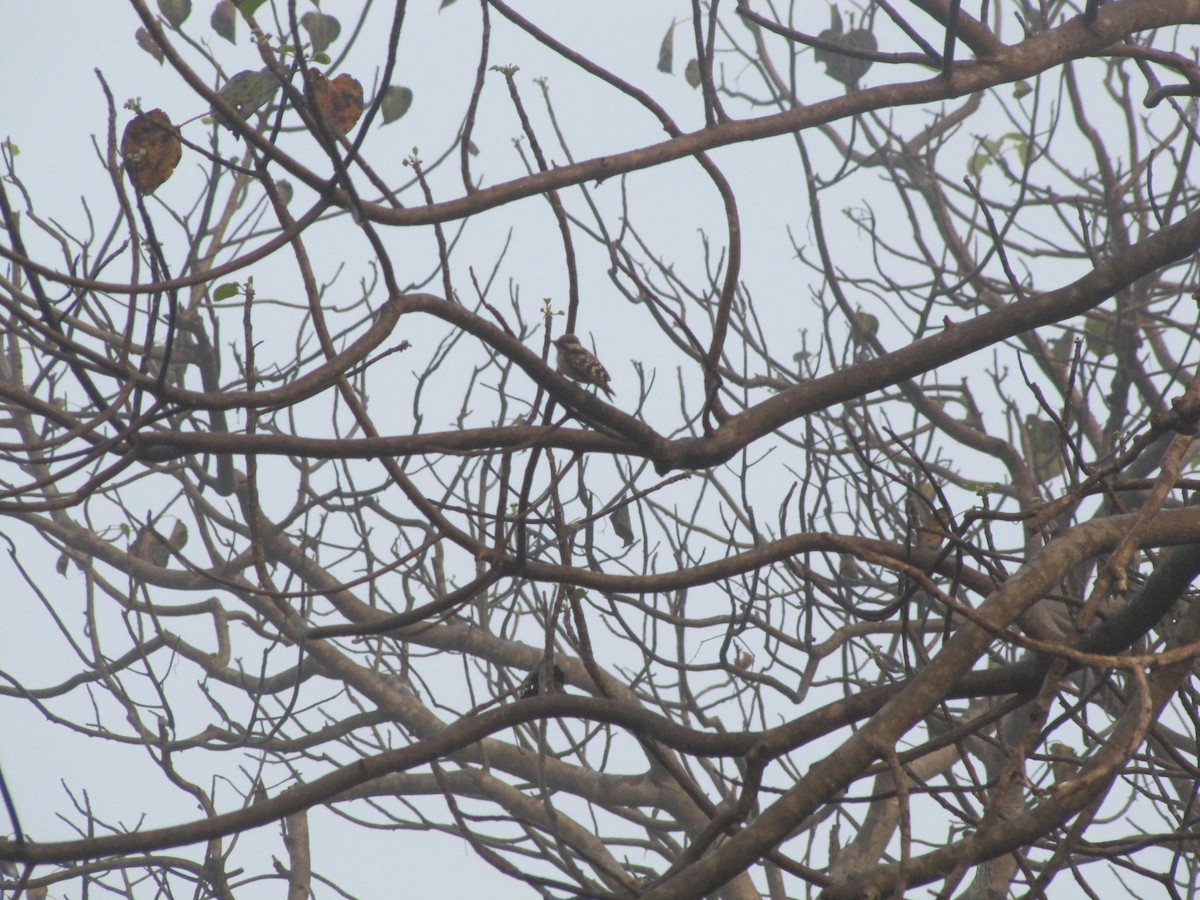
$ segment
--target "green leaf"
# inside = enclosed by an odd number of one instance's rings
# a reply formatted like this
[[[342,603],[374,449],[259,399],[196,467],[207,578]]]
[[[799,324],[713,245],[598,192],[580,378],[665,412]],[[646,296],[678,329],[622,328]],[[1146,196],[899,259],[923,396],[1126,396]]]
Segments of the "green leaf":
[[[969,158],[967,166],[969,174],[976,178],[978,178],[986,166],[992,161],[992,157],[988,154],[984,153],[978,153]]]
[[[327,49],[338,37],[341,29],[340,22],[333,16],[317,12],[307,12],[300,20],[301,27],[305,29],[309,35],[314,52],[320,53]]]
[[[411,106],[413,99],[413,93],[408,87],[390,86],[384,92],[380,108],[384,125],[388,124],[404,116]]]
[[[1019,100],[1031,93],[1032,88],[1028,82],[1024,80],[1022,80],[1015,83],[1013,87],[1013,98]]]
[[[673,21],[661,43],[657,67],[658,71],[671,74],[673,65],[673,38],[675,25]]]
[[[328,54],[322,52],[314,54],[311,60],[314,63],[320,65],[330,65],[331,59]]]
[[[61,554],[56,563],[56,570],[59,575],[65,577],[67,573],[70,560],[67,553]]]
[[[697,89],[701,85],[702,76],[698,60],[692,59],[687,64],[684,75],[685,79],[690,86]]]
[[[280,198],[285,206],[289,205],[294,195],[294,189],[290,181],[281,178],[276,185]]]
[[[267,0],[235,0],[237,8],[245,18],[249,19],[257,11]]]
[[[241,292],[241,285],[236,282],[228,282],[218,287],[214,293],[213,297],[215,302],[219,302],[228,299],[237,295]]]
[[[189,16],[192,8],[191,0],[158,0],[158,7],[164,17],[173,28],[178,29]]]
[[[1029,142],[1023,138],[1020,140],[1015,142],[1018,156],[1023,167],[1028,164],[1029,152]]]
[[[237,110],[243,118],[247,118],[271,100],[280,87],[278,80],[266,67],[257,71],[245,70],[234,75],[217,94]],[[215,122],[234,131],[234,124],[224,116],[215,107],[210,110]]]

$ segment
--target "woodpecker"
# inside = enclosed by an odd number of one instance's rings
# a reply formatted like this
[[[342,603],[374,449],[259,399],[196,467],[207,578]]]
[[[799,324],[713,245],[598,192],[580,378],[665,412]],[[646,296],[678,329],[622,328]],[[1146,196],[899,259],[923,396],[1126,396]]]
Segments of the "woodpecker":
[[[528,674],[519,687],[519,699],[528,699],[541,695],[541,676],[544,662],[534,667]],[[554,694],[563,693],[563,688],[565,684],[565,671],[555,663],[547,681],[547,694]]]
[[[609,386],[610,378],[609,373],[593,354],[583,347],[576,335],[567,333],[554,340],[557,351],[557,369],[568,377],[582,383],[596,386],[611,399],[614,393]]]

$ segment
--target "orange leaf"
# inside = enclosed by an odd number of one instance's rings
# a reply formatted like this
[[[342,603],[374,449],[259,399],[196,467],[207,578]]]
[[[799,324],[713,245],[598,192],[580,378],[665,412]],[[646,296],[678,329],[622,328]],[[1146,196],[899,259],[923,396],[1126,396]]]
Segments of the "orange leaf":
[[[321,73],[312,70],[309,97],[310,103],[316,107],[334,137],[342,137],[354,127],[364,109],[363,90],[361,84],[349,74],[344,73],[331,80]]]
[[[178,130],[171,122],[167,114],[159,108],[146,113],[137,115],[125,128],[122,139],[121,151],[125,167],[131,181],[137,190],[144,195],[150,195],[170,177],[181,158],[182,149]]]

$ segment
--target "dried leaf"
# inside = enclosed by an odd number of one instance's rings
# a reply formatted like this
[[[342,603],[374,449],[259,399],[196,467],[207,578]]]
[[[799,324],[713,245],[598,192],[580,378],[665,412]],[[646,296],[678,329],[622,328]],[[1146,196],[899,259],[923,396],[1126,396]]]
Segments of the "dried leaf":
[[[314,71],[310,73],[309,101],[318,111],[334,137],[340,137],[346,134],[355,126],[364,109],[363,91],[360,83],[348,74],[344,73],[331,80],[321,73]]]
[[[859,81],[871,67],[873,61],[843,54],[836,51],[819,47],[814,49],[814,60],[826,65],[826,75],[850,88],[857,89]],[[844,31],[841,16],[836,7],[831,7],[831,28],[820,33],[819,38],[830,43],[851,49],[874,51],[878,46],[876,39],[870,31],[860,28]]]
[[[281,179],[277,182],[276,187],[282,202],[285,206],[289,206],[294,194],[294,189],[289,180]]]
[[[217,94],[232,106],[246,119],[256,111],[269,102],[281,86],[269,69],[264,68],[257,71],[245,70],[234,75]],[[215,122],[236,132],[235,124],[213,107],[210,111]]]
[[[453,4],[456,0],[442,0],[439,6],[439,12],[449,6]]]
[[[413,98],[413,93],[409,88],[396,86],[389,86],[384,93],[380,108],[384,125],[388,124],[404,116],[412,104]]]
[[[150,195],[170,177],[181,158],[182,150],[178,129],[173,126],[167,114],[160,109],[137,115],[126,127],[122,135],[121,151],[125,169],[135,188],[144,195]]]
[[[213,12],[210,21],[213,30],[220,36],[233,43],[235,42],[237,10],[232,0],[220,0]]]
[[[158,8],[164,17],[172,27],[178,29],[189,16],[192,8],[191,0],[158,0]]]
[[[165,57],[161,48],[148,31],[144,28],[138,28],[135,34],[135,38],[138,45],[158,61],[160,65],[164,62]]]
[[[341,29],[340,22],[333,16],[317,12],[308,12],[301,17],[300,25],[308,32],[314,52],[322,52],[332,44],[340,34]]]
[[[663,39],[660,49],[657,68],[659,72],[671,73],[673,66],[673,38],[675,25],[673,21]]]
[[[629,504],[623,503],[610,514],[610,521],[617,536],[621,538],[624,546],[628,546],[634,541]]]
[[[187,544],[189,537],[189,532],[186,524],[182,521],[177,521],[173,527],[171,535],[168,541],[169,546],[176,552],[181,551]]]
[[[691,87],[696,88],[700,86],[702,78],[701,72],[698,60],[692,59],[687,64],[684,75],[686,81]]]

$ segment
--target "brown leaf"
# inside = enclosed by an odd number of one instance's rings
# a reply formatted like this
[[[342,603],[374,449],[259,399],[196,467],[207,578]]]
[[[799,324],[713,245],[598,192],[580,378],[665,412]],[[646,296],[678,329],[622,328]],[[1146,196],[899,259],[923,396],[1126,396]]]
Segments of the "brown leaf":
[[[161,48],[155,41],[149,32],[144,28],[138,28],[135,34],[135,39],[138,45],[157,60],[160,65],[163,64],[165,57]]]
[[[150,195],[170,177],[181,158],[182,150],[178,129],[172,124],[167,114],[160,109],[137,115],[126,127],[122,136],[121,151],[125,168],[134,187],[143,195]]]
[[[864,76],[873,64],[871,60],[841,54],[834,50],[817,47],[814,51],[814,60],[825,63],[827,75],[852,89],[857,89],[859,79]],[[876,51],[878,45],[874,35],[864,28],[853,28],[849,31],[844,31],[841,17],[836,7],[831,7],[832,27],[819,34],[819,39],[854,50]]]
[[[211,26],[217,34],[231,42],[235,42],[237,13],[237,7],[229,0],[221,0],[213,11],[210,21]]]
[[[356,124],[364,109],[363,89],[360,83],[348,74],[344,73],[329,81],[323,73],[312,71],[311,75],[309,98],[310,103],[316,107],[330,131],[336,137],[341,137],[350,131]]]

